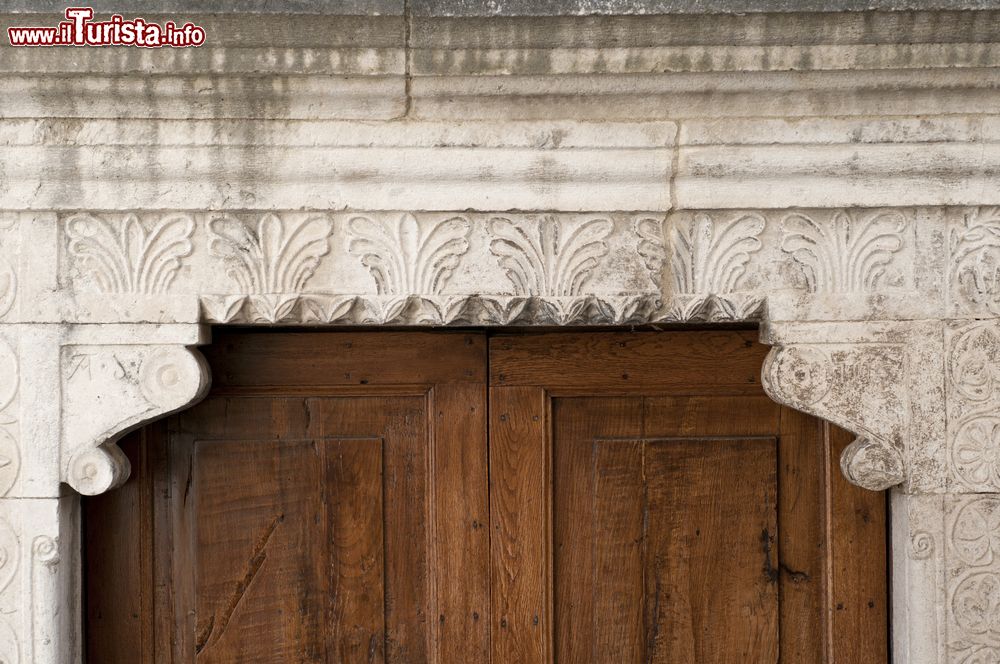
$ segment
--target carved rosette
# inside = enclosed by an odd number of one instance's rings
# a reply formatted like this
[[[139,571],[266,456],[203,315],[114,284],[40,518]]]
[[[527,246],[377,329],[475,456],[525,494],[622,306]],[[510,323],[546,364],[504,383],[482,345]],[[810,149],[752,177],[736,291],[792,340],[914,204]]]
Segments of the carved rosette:
[[[99,494],[124,482],[129,472],[128,460],[113,442],[134,427],[185,408],[200,399],[207,389],[209,378],[207,368],[199,354],[182,346],[101,345],[97,346],[65,346],[62,352],[63,403],[62,407],[64,480],[80,493],[88,495]]]
[[[900,401],[899,388],[904,382],[904,366],[901,349],[882,345],[797,344],[776,346],[768,354],[763,370],[763,385],[770,398],[798,410],[815,415],[856,433],[858,437],[842,452],[841,465],[845,477],[854,484],[872,490],[883,490],[902,483],[906,479],[902,447],[905,405]]]
[[[995,321],[953,325],[948,334],[949,351],[947,359],[948,413],[948,437],[949,463],[954,481],[966,490],[996,492],[1000,491],[1000,326]]]

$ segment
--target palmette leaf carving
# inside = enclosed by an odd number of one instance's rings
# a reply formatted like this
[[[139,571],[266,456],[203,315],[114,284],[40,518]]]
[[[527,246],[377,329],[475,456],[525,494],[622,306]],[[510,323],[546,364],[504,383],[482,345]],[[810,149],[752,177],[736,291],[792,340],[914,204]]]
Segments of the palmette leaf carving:
[[[273,213],[267,213],[260,218],[256,225],[229,215],[217,217],[208,222],[210,234],[209,247],[211,254],[226,261],[226,272],[234,281],[242,293],[255,294],[288,293],[301,292],[315,272],[322,258],[329,253],[333,223],[326,215],[311,216],[303,219],[284,219]]]
[[[602,259],[609,251],[607,239],[614,227],[609,219],[592,219],[581,222],[573,222],[565,219],[546,216],[538,220],[513,220],[503,217],[496,217],[490,220],[489,226],[492,237],[490,248],[514,286],[517,295],[535,295],[565,297],[580,295]]]
[[[186,214],[175,214],[145,221],[130,213],[120,220],[112,220],[91,214],[78,214],[67,218],[64,228],[69,239],[68,252],[79,272],[88,275],[101,293],[133,293],[152,294],[166,292],[181,268],[183,259],[191,255],[193,250],[191,238],[195,228],[194,220]]]
[[[781,249],[792,257],[804,274],[807,287],[814,292],[873,292],[880,287],[896,285],[902,280],[901,274],[892,265],[897,255],[904,247],[903,234],[907,225],[906,217],[900,211],[881,211],[866,217],[855,215],[843,210],[833,215],[829,223],[823,223],[804,213],[791,214],[784,218]]]
[[[690,222],[680,222],[671,228],[671,251],[673,284],[677,293],[688,294],[727,293],[738,289],[742,284],[751,256],[762,248],[759,237],[766,224],[764,217],[756,213],[745,213],[727,221],[716,221],[707,214],[698,212]]]
[[[350,253],[358,257],[374,278],[379,295],[429,295],[439,293],[469,248],[470,223],[468,219],[458,216],[435,222],[421,224],[415,216],[409,213],[402,215],[398,222],[378,217],[358,216],[351,219],[347,229],[352,238],[349,245]]]

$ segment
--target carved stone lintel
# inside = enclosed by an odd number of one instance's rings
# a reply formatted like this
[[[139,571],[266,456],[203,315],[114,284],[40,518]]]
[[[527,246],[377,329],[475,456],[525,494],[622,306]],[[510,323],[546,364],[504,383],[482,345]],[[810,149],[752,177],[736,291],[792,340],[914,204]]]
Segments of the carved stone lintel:
[[[99,494],[123,483],[129,474],[128,460],[115,444],[117,439],[132,428],[182,409],[200,399],[209,385],[208,369],[199,353],[183,346],[161,345],[71,345],[62,347],[61,367],[63,390],[62,420],[63,426],[62,452],[64,480],[80,493],[88,495]]]

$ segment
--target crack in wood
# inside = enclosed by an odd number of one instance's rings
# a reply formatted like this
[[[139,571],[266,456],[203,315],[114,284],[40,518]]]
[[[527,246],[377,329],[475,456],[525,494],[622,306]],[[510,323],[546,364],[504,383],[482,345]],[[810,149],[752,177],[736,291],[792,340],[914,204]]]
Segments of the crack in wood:
[[[200,654],[210,645],[219,641],[227,628],[235,611],[266,560],[266,548],[272,537],[279,523],[283,521],[284,515],[279,513],[271,522],[258,540],[248,563],[247,569],[243,577],[236,586],[223,612],[218,631],[214,630],[216,622],[216,613],[212,615],[204,632],[197,640],[196,647],[196,655]]]

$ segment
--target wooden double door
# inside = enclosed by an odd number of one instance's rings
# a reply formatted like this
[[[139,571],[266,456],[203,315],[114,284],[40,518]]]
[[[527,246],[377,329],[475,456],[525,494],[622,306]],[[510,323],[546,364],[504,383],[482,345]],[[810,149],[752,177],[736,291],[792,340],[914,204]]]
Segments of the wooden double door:
[[[221,333],[206,351],[215,385],[204,403],[133,435],[122,444],[134,465],[126,487],[84,503],[86,638],[90,663],[172,663],[603,664],[860,663],[886,662],[885,496],[854,489],[841,479],[835,461],[850,437],[815,419],[777,405],[763,394],[758,377],[765,352],[752,331],[487,335],[483,333]]]

